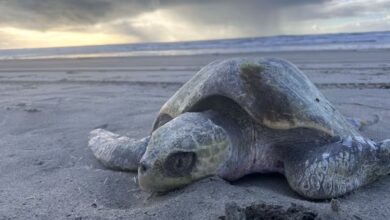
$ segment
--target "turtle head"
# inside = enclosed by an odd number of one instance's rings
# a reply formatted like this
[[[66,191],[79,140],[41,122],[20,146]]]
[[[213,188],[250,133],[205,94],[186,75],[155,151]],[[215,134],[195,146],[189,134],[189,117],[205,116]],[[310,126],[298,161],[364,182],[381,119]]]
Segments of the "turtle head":
[[[139,185],[144,191],[159,192],[168,191],[172,189],[184,186],[192,182],[205,177],[217,174],[219,169],[223,166],[229,155],[229,139],[224,129],[214,123],[203,113],[184,113],[160,127],[152,133],[151,139],[142,158],[141,158],[138,170]]]

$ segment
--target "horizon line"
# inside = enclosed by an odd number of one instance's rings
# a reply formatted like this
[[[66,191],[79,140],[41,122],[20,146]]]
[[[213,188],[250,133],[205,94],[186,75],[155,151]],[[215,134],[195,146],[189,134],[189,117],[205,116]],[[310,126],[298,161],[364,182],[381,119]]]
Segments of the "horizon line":
[[[106,44],[84,45],[61,46],[49,47],[36,47],[14,48],[3,48],[5,49],[0,48],[0,51],[6,51],[29,50],[41,50],[50,49],[71,48],[81,48],[96,47],[113,46],[136,45],[144,45],[148,44],[151,45],[155,44],[155,45],[159,44],[166,45],[180,43],[190,43],[207,42],[224,41],[222,40],[231,41],[243,39],[255,39],[268,38],[287,37],[291,37],[314,36],[337,35],[357,34],[356,35],[362,34],[375,33],[383,33],[390,32],[390,30],[384,30],[382,31],[377,31],[355,32],[335,32],[315,34],[285,34],[275,35],[253,36],[244,37],[222,38],[216,38],[204,40],[196,40],[174,41],[154,41],[148,42],[124,43]]]

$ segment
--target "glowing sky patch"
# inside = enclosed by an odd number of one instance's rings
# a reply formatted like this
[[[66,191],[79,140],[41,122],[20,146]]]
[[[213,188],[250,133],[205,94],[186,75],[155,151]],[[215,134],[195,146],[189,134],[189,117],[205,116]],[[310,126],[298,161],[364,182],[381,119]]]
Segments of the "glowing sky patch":
[[[11,47],[15,45],[25,45],[35,47],[49,47],[62,46],[85,45],[94,45],[105,44],[124,43],[134,41],[134,39],[130,36],[118,35],[114,34],[96,33],[71,32],[53,31],[46,31],[46,32],[21,29],[10,27],[2,27],[0,30],[0,34],[8,39],[7,41],[3,41],[0,45],[4,47]]]

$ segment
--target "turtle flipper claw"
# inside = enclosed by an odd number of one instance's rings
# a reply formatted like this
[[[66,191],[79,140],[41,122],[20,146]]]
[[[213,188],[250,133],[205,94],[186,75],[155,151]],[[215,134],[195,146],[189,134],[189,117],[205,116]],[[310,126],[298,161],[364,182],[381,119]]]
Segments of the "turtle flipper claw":
[[[149,137],[144,138],[140,140],[132,139],[128,137],[119,135],[103,129],[99,128],[94,130],[90,132],[88,145],[91,150],[96,158],[105,166],[109,168],[118,170],[137,171],[138,165],[140,159],[144,153],[147,145],[149,141]]]

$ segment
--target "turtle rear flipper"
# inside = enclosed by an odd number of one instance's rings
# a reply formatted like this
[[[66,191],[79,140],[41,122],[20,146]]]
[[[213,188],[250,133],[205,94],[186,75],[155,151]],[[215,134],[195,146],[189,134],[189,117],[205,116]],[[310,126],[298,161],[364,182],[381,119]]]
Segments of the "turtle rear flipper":
[[[374,118],[370,120],[368,119],[362,119],[351,117],[345,117],[346,121],[350,123],[354,128],[360,131],[362,131],[366,129],[364,128],[377,124],[379,121],[379,117],[378,115],[374,115]]]
[[[376,144],[372,141],[358,137],[348,137],[343,140],[318,147],[312,147],[313,151],[303,151],[305,150],[290,151],[284,162],[285,170],[285,175],[291,187],[302,196],[313,199],[327,199],[340,196],[344,194],[352,191],[377,179],[381,176],[386,175],[390,173],[390,140],[386,140],[378,144]]]
[[[380,149],[380,153],[381,161],[383,165],[383,167],[385,174],[390,174],[390,139],[386,139],[379,143]]]
[[[138,140],[132,139],[128,137],[119,135],[103,129],[98,128],[90,132],[88,145],[91,150],[96,158],[105,166],[112,169],[120,170],[133,171],[137,171],[139,162],[141,158],[144,153],[150,138],[148,137]]]

